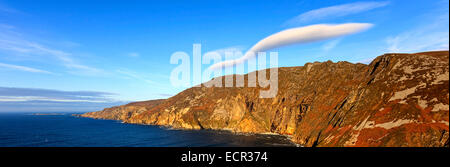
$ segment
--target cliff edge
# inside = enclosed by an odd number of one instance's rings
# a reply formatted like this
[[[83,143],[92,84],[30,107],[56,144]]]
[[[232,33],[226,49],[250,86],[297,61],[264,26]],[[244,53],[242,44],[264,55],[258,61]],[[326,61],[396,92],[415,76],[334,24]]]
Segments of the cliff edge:
[[[278,93],[276,97],[267,99],[259,98],[259,87],[248,87],[216,88],[196,87],[190,88],[168,99],[133,103],[121,106],[109,108],[102,111],[86,113],[80,116],[101,119],[113,119],[129,123],[170,126],[175,128],[192,129],[213,129],[230,130],[236,132],[261,133],[275,133],[287,135],[291,135],[294,142],[306,146],[387,146],[438,147],[449,146],[449,51],[437,51],[411,54],[385,54],[374,59],[369,65],[344,62],[321,62],[309,63],[299,67],[282,67],[278,69]]]

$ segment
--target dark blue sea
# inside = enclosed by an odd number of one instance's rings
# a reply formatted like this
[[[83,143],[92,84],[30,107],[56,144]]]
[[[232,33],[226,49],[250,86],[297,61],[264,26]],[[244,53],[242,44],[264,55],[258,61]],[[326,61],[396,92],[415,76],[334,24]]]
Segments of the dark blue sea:
[[[204,147],[228,147],[232,146],[243,147],[262,146],[260,147],[281,146],[294,146],[285,136],[271,135],[266,135],[236,134],[225,131],[199,130],[173,130],[158,126],[141,125],[131,124],[125,124],[118,121],[108,120],[99,120],[72,116],[72,113],[41,115],[35,115],[31,113],[0,113],[0,147]]]

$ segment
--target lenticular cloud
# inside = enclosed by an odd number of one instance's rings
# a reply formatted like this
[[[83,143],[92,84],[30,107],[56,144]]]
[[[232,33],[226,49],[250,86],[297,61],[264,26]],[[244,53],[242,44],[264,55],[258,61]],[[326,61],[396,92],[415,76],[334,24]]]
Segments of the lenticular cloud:
[[[217,63],[211,66],[210,69],[219,69],[223,67],[230,67],[236,64],[240,64],[253,57],[259,52],[294,44],[300,44],[307,43],[324,40],[337,37],[348,35],[360,32],[372,27],[372,24],[366,23],[348,23],[344,24],[338,24],[334,25],[328,24],[320,24],[288,29],[274,34],[267,37],[257,43],[251,48],[247,51],[243,57],[234,60],[230,60]]]

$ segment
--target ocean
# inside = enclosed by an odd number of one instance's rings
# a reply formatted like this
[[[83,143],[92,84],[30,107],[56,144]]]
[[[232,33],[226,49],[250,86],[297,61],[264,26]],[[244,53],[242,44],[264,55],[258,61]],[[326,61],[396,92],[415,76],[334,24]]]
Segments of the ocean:
[[[226,131],[202,130],[173,130],[165,127],[145,125],[127,124],[112,120],[99,120],[72,116],[73,113],[54,114],[42,115],[35,115],[31,113],[0,113],[0,147],[250,147],[295,146],[289,139],[284,136],[274,135],[250,134],[237,134]]]

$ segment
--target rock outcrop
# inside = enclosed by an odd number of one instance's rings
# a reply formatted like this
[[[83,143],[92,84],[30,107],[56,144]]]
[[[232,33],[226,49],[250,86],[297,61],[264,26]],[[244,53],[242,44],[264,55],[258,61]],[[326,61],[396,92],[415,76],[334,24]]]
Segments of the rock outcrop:
[[[391,146],[436,147],[449,146],[449,55],[448,51],[408,54],[387,54],[377,57],[369,65],[344,62],[322,62],[308,63],[301,67],[282,67],[278,69],[278,74],[279,83],[277,96],[273,98],[259,98],[260,87],[210,87],[193,87],[165,100],[156,100],[129,104],[106,109],[102,111],[83,114],[84,117],[121,120],[128,123],[171,126],[175,128],[192,129],[213,129],[230,130],[236,132],[263,133],[275,133],[287,135],[291,135],[294,142],[306,146]],[[247,84],[247,74],[245,78]]]

